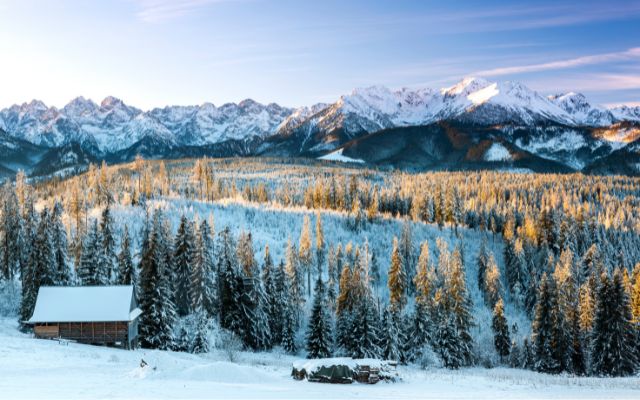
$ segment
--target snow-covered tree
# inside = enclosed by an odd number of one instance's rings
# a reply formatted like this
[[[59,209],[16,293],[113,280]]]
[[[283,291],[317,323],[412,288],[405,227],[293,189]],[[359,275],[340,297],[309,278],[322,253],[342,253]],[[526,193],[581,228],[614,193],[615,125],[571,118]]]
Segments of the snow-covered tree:
[[[118,255],[119,277],[118,283],[122,285],[133,285],[134,289],[134,293],[138,293],[138,278],[136,269],[133,263],[131,249],[131,242],[128,228],[125,226],[121,243],[121,249]]]
[[[314,291],[314,301],[306,334],[306,349],[308,358],[323,358],[330,357],[332,353],[332,336],[331,323],[326,304],[324,284],[319,274]]]
[[[546,273],[543,273],[540,282],[540,286],[538,292],[538,301],[532,326],[532,337],[533,351],[535,356],[534,369],[540,372],[553,373],[557,373],[561,370],[561,365],[557,357],[555,330],[557,303],[555,284],[553,280],[548,278]]]
[[[140,307],[142,311],[139,324],[141,343],[143,347],[163,349],[170,349],[173,345],[173,325],[176,317],[175,308],[172,298],[169,269],[166,263],[167,251],[167,244],[164,240],[169,240],[164,233],[164,218],[161,211],[156,211],[153,216],[153,223],[147,238],[143,243],[140,265]]]
[[[192,310],[192,300],[191,296],[192,276],[195,273],[194,268],[195,248],[196,242],[192,223],[183,215],[181,218],[175,240],[174,249],[175,249],[173,266],[175,278],[174,286],[175,290],[175,294],[176,310],[179,316],[185,316]],[[212,273],[212,271],[204,271],[200,271],[200,276],[204,277],[205,273]],[[207,283],[204,278],[200,283],[201,287]],[[200,304],[204,307],[204,303]],[[206,265],[210,268],[212,266]]]
[[[116,248],[114,229],[114,223],[109,204],[107,202],[107,205],[103,210],[101,218],[100,228],[101,248],[100,246],[101,253],[99,258],[97,261],[101,264],[100,269],[104,271],[103,284],[112,284],[118,281],[118,275]]]
[[[631,313],[628,296],[624,287],[621,270],[617,268],[611,280],[608,276],[603,275],[597,297],[597,306],[592,335],[591,352],[591,369],[594,374],[606,376],[627,376],[633,374],[637,367],[637,353],[634,347],[636,334],[631,324]]]
[[[69,263],[67,250],[68,248],[67,234],[62,219],[63,212],[62,205],[58,202],[56,202],[51,213],[51,220],[50,224],[51,230],[51,237],[53,248],[55,261],[54,268],[55,273],[54,282],[57,285],[69,285],[72,281],[72,275]]]
[[[504,314],[504,307],[502,299],[500,297],[497,301],[493,310],[492,329],[494,333],[494,346],[498,354],[503,362],[510,353],[511,340],[510,339],[508,324]]]
[[[404,269],[404,263],[401,255],[397,238],[394,237],[391,259],[391,264],[389,268],[388,286],[389,288],[391,306],[395,308],[400,312],[406,304],[407,301],[406,296],[407,275]]]
[[[300,236],[300,241],[298,251],[298,260],[301,271],[306,274],[307,278],[306,286],[307,292],[307,296],[311,297],[311,277],[313,261],[311,245],[311,241],[310,220],[308,215],[304,215],[302,230]]]

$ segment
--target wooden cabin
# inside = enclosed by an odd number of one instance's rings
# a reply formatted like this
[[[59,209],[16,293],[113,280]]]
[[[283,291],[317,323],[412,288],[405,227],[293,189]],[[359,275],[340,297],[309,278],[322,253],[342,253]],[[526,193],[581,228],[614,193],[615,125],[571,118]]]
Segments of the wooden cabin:
[[[137,306],[133,286],[88,286],[66,287],[47,287],[40,288],[32,317],[26,323],[33,326],[36,338],[61,339],[82,343],[115,346],[130,349],[137,347],[138,331],[138,321],[141,311]]]

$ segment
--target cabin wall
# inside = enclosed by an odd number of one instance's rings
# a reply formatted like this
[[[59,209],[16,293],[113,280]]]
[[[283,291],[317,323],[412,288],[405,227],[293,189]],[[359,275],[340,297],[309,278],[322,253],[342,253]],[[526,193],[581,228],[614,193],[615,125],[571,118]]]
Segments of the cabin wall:
[[[69,322],[38,324],[34,325],[34,333],[37,338],[61,338],[76,341],[80,343],[118,345],[125,347],[129,346],[129,322],[87,322],[77,323]]]

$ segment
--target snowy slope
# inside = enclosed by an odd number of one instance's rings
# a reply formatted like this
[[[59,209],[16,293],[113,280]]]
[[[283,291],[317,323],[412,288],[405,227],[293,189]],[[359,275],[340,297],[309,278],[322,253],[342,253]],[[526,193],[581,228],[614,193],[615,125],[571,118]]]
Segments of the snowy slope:
[[[237,362],[229,362],[224,352],[215,350],[210,354],[198,355],[152,350],[139,350],[131,351],[70,343],[66,346],[50,340],[41,340],[19,333],[15,320],[0,319],[0,340],[4,344],[0,350],[0,393],[7,399],[154,399],[209,399],[213,398],[236,399],[389,399],[393,398],[414,399],[467,399],[471,396],[475,399],[561,399],[568,398],[595,399],[600,398],[637,399],[640,395],[639,378],[577,378],[543,375],[528,371],[501,368],[489,370],[478,368],[450,371],[437,369],[424,371],[413,367],[398,367],[403,381],[394,383],[335,385],[296,381],[291,378],[291,366],[300,359],[276,353],[239,353]],[[139,366],[142,359],[149,364],[144,367]]]

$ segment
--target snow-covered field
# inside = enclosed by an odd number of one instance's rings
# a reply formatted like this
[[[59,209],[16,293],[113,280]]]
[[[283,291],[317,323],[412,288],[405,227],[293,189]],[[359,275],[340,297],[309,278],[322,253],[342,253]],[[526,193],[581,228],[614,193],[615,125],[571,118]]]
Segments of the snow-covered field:
[[[424,371],[411,367],[399,367],[402,382],[394,383],[335,385],[295,381],[290,376],[292,363],[299,359],[277,353],[238,353],[236,363],[229,362],[224,353],[215,351],[202,356],[183,353],[143,350],[131,351],[77,344],[62,345],[55,341],[33,339],[30,335],[19,333],[15,320],[2,319],[0,326],[0,399],[90,399],[97,398],[120,399],[204,398],[217,399],[336,399],[344,398],[377,399],[532,399],[551,398],[640,399],[640,378],[624,378],[608,379],[549,376],[521,370],[472,368],[457,371],[439,370]],[[149,364],[145,367],[139,367],[142,358]]]

